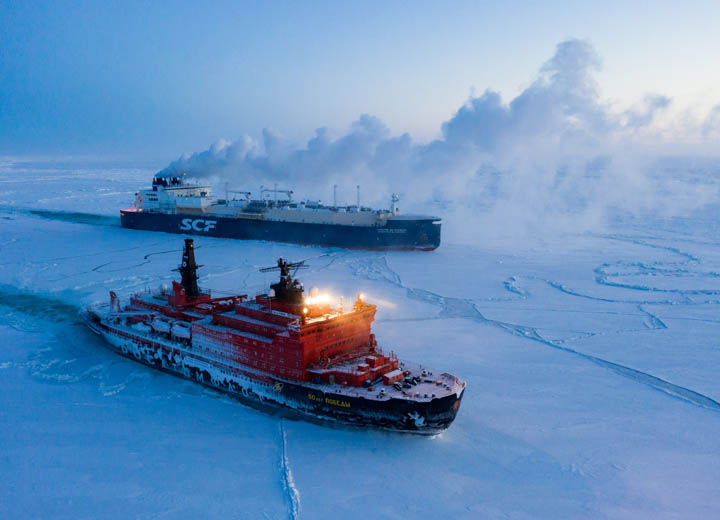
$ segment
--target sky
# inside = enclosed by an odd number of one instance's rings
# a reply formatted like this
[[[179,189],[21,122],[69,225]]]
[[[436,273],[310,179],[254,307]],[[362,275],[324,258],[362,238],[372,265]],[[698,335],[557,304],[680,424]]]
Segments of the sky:
[[[88,155],[152,159],[159,168],[181,155],[202,150],[221,139],[236,140],[245,135],[261,140],[265,128],[301,146],[320,128],[341,136],[365,113],[380,119],[392,135],[410,134],[414,142],[428,143],[442,136],[443,127],[471,97],[480,97],[488,88],[500,94],[503,103],[509,103],[535,82],[540,66],[555,54],[557,45],[572,38],[590,43],[600,62],[594,76],[602,103],[621,112],[655,94],[672,101],[672,110],[708,110],[720,101],[720,70],[713,60],[720,46],[720,5],[716,2],[481,2],[370,2],[93,2],[75,1],[35,2],[7,0],[0,3],[0,155]]]

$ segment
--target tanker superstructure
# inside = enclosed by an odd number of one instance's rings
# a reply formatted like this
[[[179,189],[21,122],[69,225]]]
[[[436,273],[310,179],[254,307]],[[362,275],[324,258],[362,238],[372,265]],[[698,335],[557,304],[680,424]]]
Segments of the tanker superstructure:
[[[291,264],[279,258],[277,265],[266,270],[280,271],[280,281],[272,285],[270,292],[249,299],[244,295],[215,298],[199,287],[192,239],[186,239],[182,263],[179,268],[181,283],[173,282],[172,287],[133,295],[126,306],[121,306],[117,295],[111,291],[109,304],[91,307],[88,313],[88,325],[105,338],[112,349],[125,356],[159,369],[194,380],[230,394],[250,404],[285,408],[304,416],[342,423],[364,425],[420,433],[436,433],[448,427],[456,416],[466,384],[449,373],[438,373],[426,367],[400,359],[392,352],[384,353],[370,329],[377,309],[360,294],[349,308],[332,308],[323,295],[312,293],[305,298],[303,286],[293,277],[291,270],[304,267],[302,263]]]
[[[250,192],[227,192],[224,199],[212,196],[212,186],[186,182],[184,176],[172,176],[157,174],[153,179],[152,187],[138,192],[133,206],[120,211],[122,226],[127,228],[238,239],[272,241],[359,249],[402,250],[434,250],[440,245],[441,222],[438,217],[423,215],[404,215],[399,212],[397,194],[392,194],[390,210],[377,210],[360,205],[359,192],[356,205],[338,205],[335,199],[332,205],[325,205],[318,201],[294,201],[291,190],[261,189],[260,198],[253,199]]]

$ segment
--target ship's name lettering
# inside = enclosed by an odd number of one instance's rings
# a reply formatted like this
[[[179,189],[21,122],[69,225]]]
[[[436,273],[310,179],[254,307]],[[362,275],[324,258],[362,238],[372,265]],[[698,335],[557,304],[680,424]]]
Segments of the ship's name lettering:
[[[323,399],[322,397],[312,393],[308,393],[308,399],[313,401],[324,402],[324,403],[336,406],[349,408],[351,405],[349,402],[331,398],[327,397]]]
[[[349,408],[351,406],[349,402],[325,397],[325,401],[328,405],[329,404],[342,407],[347,407]]]
[[[408,229],[400,228],[379,228],[377,233],[394,234],[399,234],[406,233]]]
[[[216,227],[216,221],[212,220],[186,218],[181,220],[180,229],[186,231],[193,230],[206,232]]]

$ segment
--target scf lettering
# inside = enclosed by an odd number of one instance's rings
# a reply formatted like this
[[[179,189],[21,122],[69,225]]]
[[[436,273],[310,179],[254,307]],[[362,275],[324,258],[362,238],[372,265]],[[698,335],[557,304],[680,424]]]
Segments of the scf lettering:
[[[182,219],[180,226],[180,229],[186,231],[193,230],[206,232],[216,227],[216,221],[211,220],[197,219],[194,220],[189,218]]]

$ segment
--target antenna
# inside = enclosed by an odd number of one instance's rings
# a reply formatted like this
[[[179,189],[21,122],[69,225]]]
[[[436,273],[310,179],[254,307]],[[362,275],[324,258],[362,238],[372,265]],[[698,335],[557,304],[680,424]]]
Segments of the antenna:
[[[280,258],[279,258],[276,265],[274,266],[259,269],[260,273],[261,272],[281,271],[281,276],[290,276],[290,270],[293,269],[292,277],[296,274],[298,269],[305,269],[309,267],[305,264],[305,260],[297,262],[287,262]]]
[[[358,185],[356,187],[357,203],[358,211],[360,208],[360,185]]]
[[[333,186],[333,207],[337,208],[337,190],[338,186],[339,185],[335,184]]]

